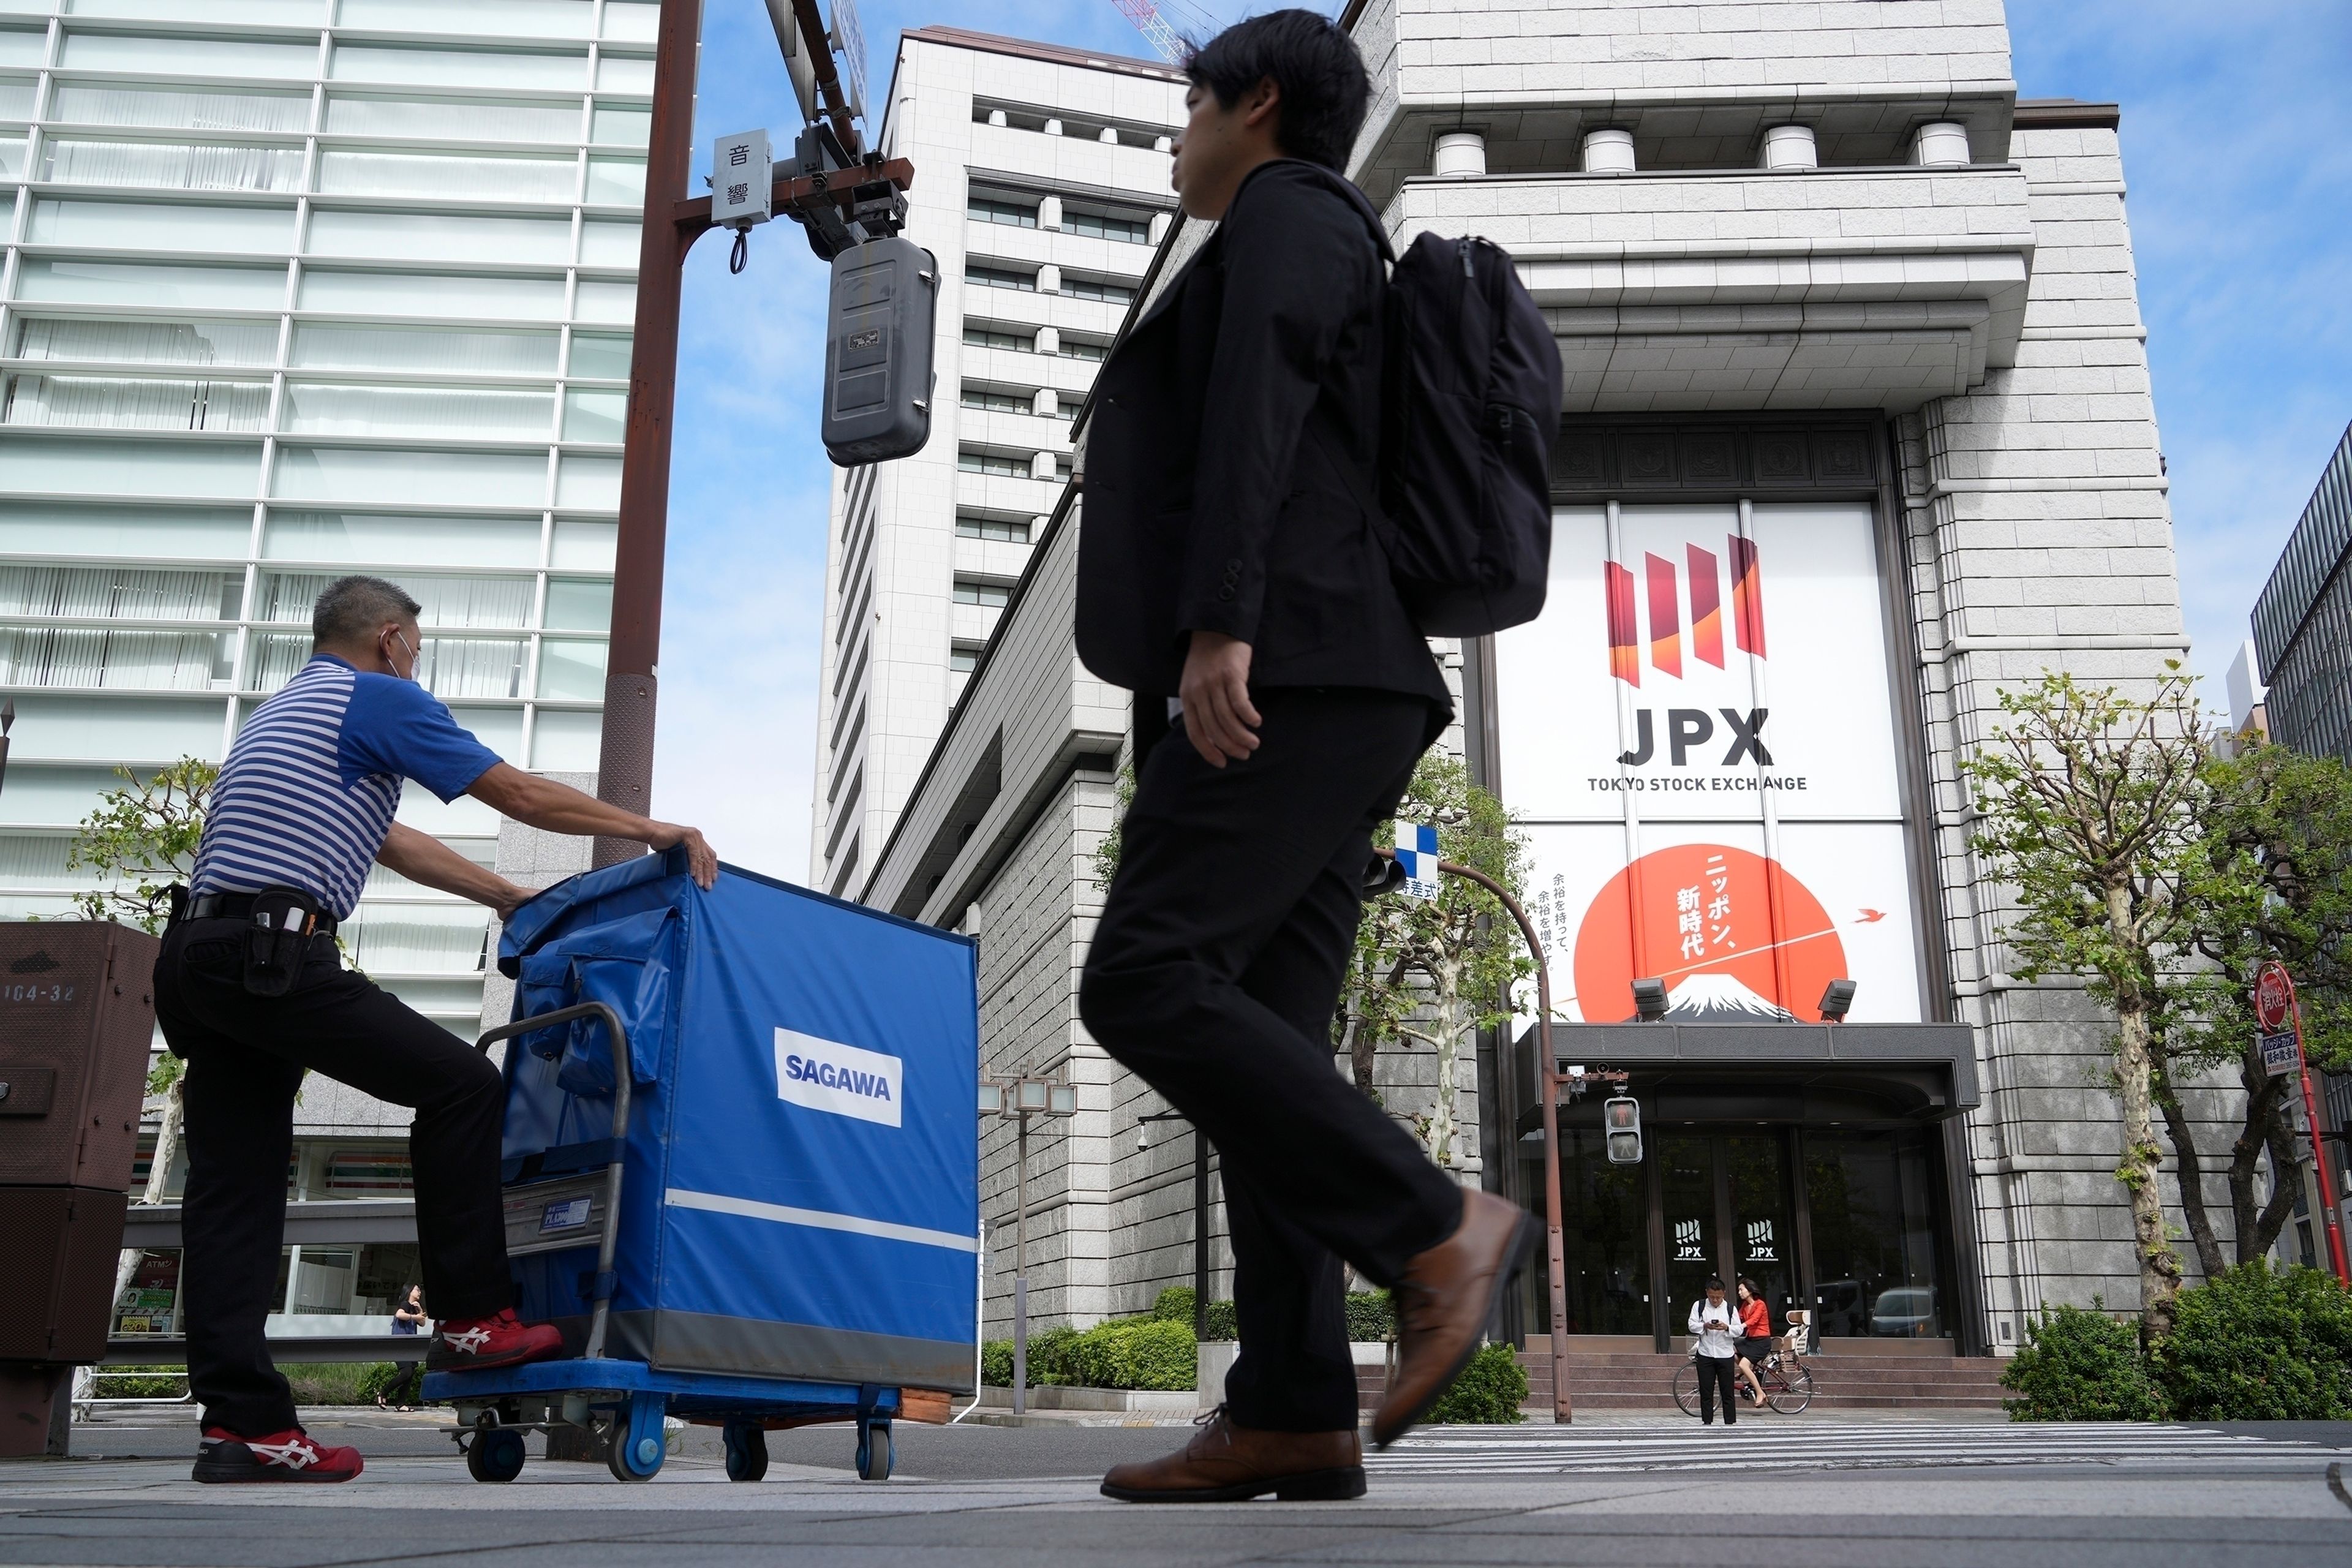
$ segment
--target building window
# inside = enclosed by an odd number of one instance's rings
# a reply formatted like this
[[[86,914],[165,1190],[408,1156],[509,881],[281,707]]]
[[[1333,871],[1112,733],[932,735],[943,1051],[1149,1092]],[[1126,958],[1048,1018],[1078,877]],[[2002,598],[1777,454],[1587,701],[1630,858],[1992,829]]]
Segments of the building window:
[[[1068,297],[1099,300],[1120,305],[1130,304],[1135,296],[1135,289],[1130,285],[1099,279],[1065,275],[1062,292]]]
[[[949,662],[950,672],[955,674],[969,674],[976,668],[982,645],[965,642],[951,643]]]
[[[1106,359],[1110,347],[1108,342],[1085,338],[1066,331],[1061,336],[1060,352],[1063,356],[1082,360],[1097,362]]]
[[[1009,600],[1010,587],[1003,583],[958,576],[953,582],[953,602],[961,605],[970,605],[991,608],[1003,608]]]
[[[1024,353],[1034,353],[1035,349],[1035,335],[1034,330],[1026,333],[997,330],[966,323],[961,341],[967,345]]]
[[[1033,292],[1036,289],[1036,275],[1033,272],[1024,272],[1003,268],[968,263],[965,274],[967,283],[987,287]]]
[[[966,385],[961,388],[961,403],[964,407],[1029,416],[1033,411],[1033,403],[1029,397],[1019,394]]]
[[[968,216],[973,221],[1034,229],[1038,224],[1038,206],[1034,203],[1024,204],[1009,198],[974,195],[968,201]]]
[[[1009,520],[998,517],[960,512],[955,520],[955,531],[958,536],[1024,544],[1030,542],[1031,530],[1029,521]]]
[[[961,471],[1023,479],[1033,478],[1030,459],[1024,456],[974,447],[961,447],[958,455],[958,468]]]
[[[1065,213],[1064,228],[1068,233],[1139,244],[1150,243],[1150,224],[1147,220],[1068,208]]]

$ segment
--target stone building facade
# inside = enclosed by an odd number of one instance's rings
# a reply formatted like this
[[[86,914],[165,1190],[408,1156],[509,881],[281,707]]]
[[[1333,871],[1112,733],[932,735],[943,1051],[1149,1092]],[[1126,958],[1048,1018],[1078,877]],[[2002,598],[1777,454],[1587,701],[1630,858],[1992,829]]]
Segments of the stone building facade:
[[[2018,100],[1999,0],[1740,5],[1371,0],[1345,13],[1376,89],[1351,167],[1400,247],[1420,232],[1485,235],[1507,247],[1555,329],[1567,374],[1550,627],[1605,661],[1535,683],[1521,634],[1439,646],[1462,697],[1463,721],[1444,741],[1527,826],[1542,875],[1632,874],[1651,845],[1685,851],[1695,827],[1633,805],[1571,803],[1544,748],[1572,701],[1630,725],[1638,658],[1633,575],[1603,633],[1602,574],[1642,570],[1641,530],[1691,524],[1690,568],[1648,550],[1650,658],[1704,660],[1764,691],[1763,622],[1727,661],[1713,584],[1727,542],[1734,581],[1721,605],[1771,605],[1780,708],[1798,725],[1815,695],[1786,672],[1814,620],[1837,619],[1869,676],[1849,704],[1854,750],[1880,759],[1852,805],[1807,805],[1767,775],[1746,787],[1781,799],[1707,831],[1835,889],[1859,866],[1889,892],[1831,921],[1862,987],[1853,1017],[1922,1057],[1875,1071],[1769,1067],[1752,1044],[1830,1034],[1722,1034],[1719,1011],[1674,1037],[1749,1051],[1746,1078],[1698,1061],[1634,1071],[1652,1114],[1650,1167],[1621,1181],[1601,1166],[1566,1205],[1593,1252],[1591,1331],[1651,1332],[1687,1263],[1777,1267],[1786,1297],[1844,1314],[1844,1332],[1948,1337],[1963,1353],[2011,1349],[2042,1301],[2132,1303],[2137,1292],[2101,1019],[2076,987],[2009,973],[2000,889],[1974,851],[1959,763],[1999,721],[1998,692],[2051,668],[2126,686],[2150,681],[2186,649],[2113,104]],[[1071,1077],[1082,1114],[1030,1143],[1031,1310],[1046,1321],[1132,1312],[1192,1272],[1191,1143],[1181,1124],[1138,1127],[1160,1104],[1086,1038],[1074,999],[1097,890],[1092,852],[1115,822],[1127,701],[1076,661],[1070,611],[1084,477],[1061,497],[886,842],[856,881],[866,900],[979,937],[985,1067]],[[1462,1176],[1542,1205],[1527,1032],[1503,1031],[1465,1074],[1483,1136]],[[982,1154],[997,1331],[1009,1297],[1012,1138],[989,1129]],[[1832,536],[1863,567],[1836,581],[1867,614],[1817,612],[1798,559]],[[1821,1016],[1779,959],[1737,990],[1778,1030]],[[1625,1037],[1599,994],[1560,1014],[1563,1061]],[[1556,996],[1585,973],[1580,895],[1549,910]],[[1145,300],[1202,237],[1180,223],[1145,281]],[[1387,1103],[1410,1115],[1425,1064],[1400,1058]],[[1549,1309],[1531,1290],[1514,1326],[1536,1331]]]

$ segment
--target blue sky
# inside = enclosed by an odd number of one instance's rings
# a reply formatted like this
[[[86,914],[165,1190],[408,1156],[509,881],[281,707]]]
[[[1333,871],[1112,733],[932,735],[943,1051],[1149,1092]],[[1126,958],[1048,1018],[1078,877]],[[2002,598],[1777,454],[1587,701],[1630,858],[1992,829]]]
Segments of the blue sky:
[[[2253,600],[2352,409],[2352,5],[2324,0],[2011,0],[2014,68],[2022,95],[2119,100],[2131,221],[2195,667],[2215,703]],[[824,271],[789,224],[756,230],[745,274],[730,277],[722,240],[705,239],[687,263],[667,579],[655,812],[704,827],[727,859],[795,881],[806,877],[829,473],[815,435]],[[1143,42],[1108,0],[868,0],[863,10],[875,94],[885,89],[900,28],[939,23],[1138,55]],[[782,135],[796,118],[763,8],[756,0],[708,0],[697,142],[764,123]],[[1257,6],[1199,5],[1230,20]]]

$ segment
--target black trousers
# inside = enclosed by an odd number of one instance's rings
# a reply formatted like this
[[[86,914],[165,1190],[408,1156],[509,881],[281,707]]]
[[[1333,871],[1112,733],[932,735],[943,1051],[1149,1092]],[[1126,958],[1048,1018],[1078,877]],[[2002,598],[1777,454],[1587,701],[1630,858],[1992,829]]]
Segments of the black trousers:
[[[510,1303],[499,1172],[504,1093],[501,1074],[481,1053],[341,964],[331,937],[314,937],[292,989],[278,998],[249,995],[241,985],[244,921],[212,920],[186,921],[167,933],[155,972],[157,1014],[169,1047],[188,1064],[184,1087],[188,1175],[184,1203],[183,1304],[192,1389],[205,1408],[204,1424],[245,1436],[267,1436],[296,1425],[289,1387],[269,1360],[264,1320],[275,1310],[295,1100],[306,1068],[416,1112],[410,1135],[424,1287],[438,1318],[465,1319],[495,1313]]]
[[[1737,1357],[1695,1357],[1702,1424],[1713,1424],[1717,1396],[1719,1387],[1725,1426],[1737,1424]]]
[[[1123,823],[1120,864],[1091,944],[1080,991],[1081,1016],[1097,1042],[1169,1100],[1219,1150],[1227,1202],[1240,1350],[1224,1391],[1233,1419],[1257,1430],[1333,1431],[1358,1424],[1358,1398],[1343,1314],[1341,1259],[1382,1286],[1460,1225],[1462,1194],[1400,1125],[1336,1070],[1329,1028],[1357,928],[1373,828],[1393,813],[1426,741],[1432,709],[1421,697],[1341,688],[1253,692],[1263,718],[1259,749],[1246,761],[1212,769],[1178,731],[1153,746],[1139,766],[1137,793]]]

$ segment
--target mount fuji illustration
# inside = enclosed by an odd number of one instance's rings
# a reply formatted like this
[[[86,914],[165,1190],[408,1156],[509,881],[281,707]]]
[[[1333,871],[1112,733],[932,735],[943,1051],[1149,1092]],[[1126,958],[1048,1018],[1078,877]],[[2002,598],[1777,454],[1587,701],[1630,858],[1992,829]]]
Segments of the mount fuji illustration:
[[[1794,1022],[1794,1015],[1767,1000],[1731,975],[1719,973],[1696,973],[1670,990],[1665,1022],[1712,1023],[1759,1021]]]

